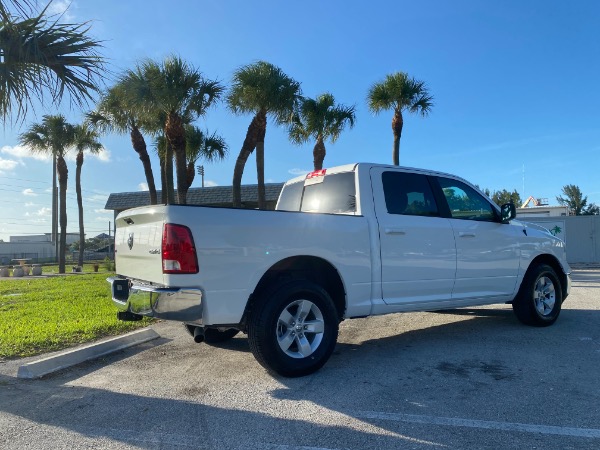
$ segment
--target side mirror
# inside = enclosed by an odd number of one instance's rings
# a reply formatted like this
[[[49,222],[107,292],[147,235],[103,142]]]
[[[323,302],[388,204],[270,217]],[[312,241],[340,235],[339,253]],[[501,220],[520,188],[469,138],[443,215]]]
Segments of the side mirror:
[[[516,218],[516,208],[514,204],[515,203],[506,203],[501,206],[501,222],[507,224],[505,223],[509,223],[512,219]]]

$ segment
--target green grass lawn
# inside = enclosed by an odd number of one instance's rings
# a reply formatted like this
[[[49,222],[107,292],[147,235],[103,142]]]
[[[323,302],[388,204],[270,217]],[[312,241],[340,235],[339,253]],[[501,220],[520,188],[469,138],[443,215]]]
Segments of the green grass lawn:
[[[82,274],[44,278],[32,278],[26,277],[18,279],[0,278],[0,359],[35,355],[46,352],[63,349],[78,344],[95,340],[102,337],[121,334],[150,324],[150,318],[137,322],[124,322],[116,320],[116,309],[112,304],[110,296],[110,287],[106,280],[108,273]]]

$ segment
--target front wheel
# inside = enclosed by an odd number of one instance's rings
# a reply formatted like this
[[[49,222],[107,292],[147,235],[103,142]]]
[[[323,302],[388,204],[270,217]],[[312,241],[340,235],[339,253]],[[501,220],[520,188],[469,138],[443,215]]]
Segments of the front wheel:
[[[519,291],[512,304],[514,313],[521,322],[528,325],[539,326],[548,326],[553,324],[557,319],[560,313],[563,298],[560,280],[551,266],[544,264],[540,264],[530,268],[526,274]]]
[[[259,363],[269,371],[288,377],[298,377],[313,373],[324,365],[331,355],[336,344],[339,326],[339,318],[331,297],[323,288],[309,281],[297,280],[276,285],[260,295],[251,312],[248,327],[248,337],[251,351]]]

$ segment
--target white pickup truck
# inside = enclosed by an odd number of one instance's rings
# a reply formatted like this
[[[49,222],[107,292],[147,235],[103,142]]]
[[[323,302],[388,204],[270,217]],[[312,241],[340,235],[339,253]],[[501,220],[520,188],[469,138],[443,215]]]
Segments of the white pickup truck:
[[[570,289],[570,271],[563,242],[539,226],[516,221],[514,204],[498,207],[478,189],[459,177],[437,172],[393,166],[360,163],[316,171],[285,183],[275,211],[171,205],[149,206],[123,211],[116,219],[116,266],[118,275],[109,280],[120,320],[136,320],[146,316],[183,322],[196,341],[212,343],[228,340],[240,331],[247,333],[252,353],[267,370],[285,376],[302,376],[318,370],[333,353],[341,320],[392,313],[435,310],[510,302],[519,321],[539,327],[553,324]]]

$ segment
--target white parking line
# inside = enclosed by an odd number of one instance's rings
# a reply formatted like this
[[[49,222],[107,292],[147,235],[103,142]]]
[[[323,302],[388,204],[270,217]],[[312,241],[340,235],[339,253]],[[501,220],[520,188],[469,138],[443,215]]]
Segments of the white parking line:
[[[431,416],[404,414],[367,411],[361,411],[354,413],[355,417],[362,419],[371,419],[392,421],[425,424],[497,430],[536,433],[548,435],[554,435],[590,438],[596,439],[600,438],[600,429],[565,427],[541,425],[477,420]]]

